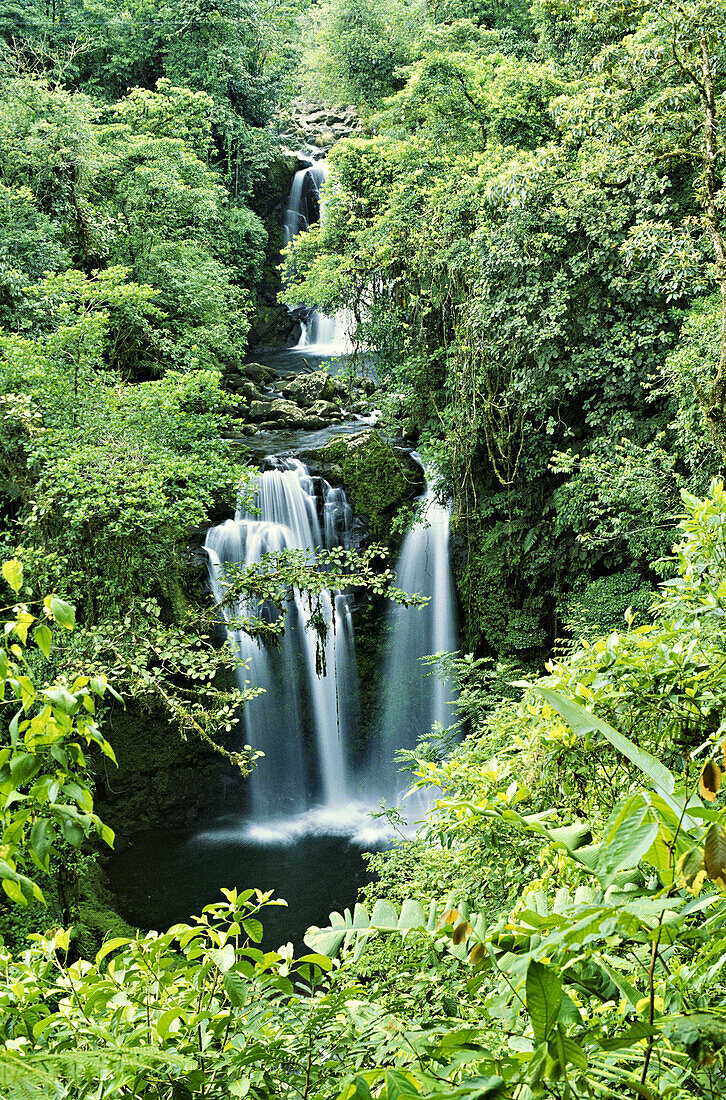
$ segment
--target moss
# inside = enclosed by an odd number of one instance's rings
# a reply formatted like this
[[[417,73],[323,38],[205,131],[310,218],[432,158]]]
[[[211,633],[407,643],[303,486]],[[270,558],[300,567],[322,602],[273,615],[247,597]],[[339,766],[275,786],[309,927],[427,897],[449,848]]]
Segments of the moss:
[[[421,478],[413,460],[393,447],[376,432],[371,431],[358,435],[338,438],[327,444],[321,456],[326,464],[331,463],[340,469],[342,482],[350,494],[355,511],[367,518],[373,538],[387,538],[390,532],[390,517],[399,505],[421,491]]]
[[[83,863],[79,881],[79,894],[76,920],[74,924],[73,937],[75,951],[84,958],[93,958],[105,940],[117,937],[132,937],[136,931],[113,909],[114,897],[107,885],[105,876],[98,856],[83,857]]]

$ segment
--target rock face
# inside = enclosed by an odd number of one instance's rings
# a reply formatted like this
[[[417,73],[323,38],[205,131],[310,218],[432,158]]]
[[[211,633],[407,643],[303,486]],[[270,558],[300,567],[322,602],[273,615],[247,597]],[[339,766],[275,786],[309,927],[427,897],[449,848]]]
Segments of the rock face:
[[[170,725],[163,714],[142,712],[131,703],[125,711],[115,710],[110,720],[110,733],[118,763],[118,769],[99,769],[96,797],[100,813],[112,820],[122,842],[130,833],[162,824],[167,827],[189,827],[218,813],[238,808],[244,797],[244,785],[238,770],[223,757],[194,738],[182,742],[178,731]]]
[[[358,433],[338,436],[319,450],[301,452],[299,456],[312,473],[320,475],[333,484],[343,484],[350,496],[356,513],[366,520],[373,538],[388,539],[390,535],[390,518],[400,505],[416,498],[424,491],[424,476],[421,468],[407,451],[392,445],[373,429]]]
[[[297,97],[279,119],[282,131],[281,136],[282,140],[292,147],[299,147],[306,144],[325,151],[336,141],[362,132],[364,127],[361,119],[355,106],[329,106],[318,103],[311,103]]]

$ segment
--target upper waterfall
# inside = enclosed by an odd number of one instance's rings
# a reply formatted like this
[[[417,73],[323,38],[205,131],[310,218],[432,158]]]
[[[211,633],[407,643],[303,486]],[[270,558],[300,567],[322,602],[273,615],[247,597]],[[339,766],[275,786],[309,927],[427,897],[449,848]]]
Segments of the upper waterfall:
[[[306,231],[312,224],[324,220],[325,212],[324,186],[328,175],[328,165],[324,159],[320,159],[295,174],[288,200],[284,223],[285,245],[291,244],[298,233]],[[302,323],[302,333],[296,348],[315,355],[335,357],[349,353],[352,349],[351,336],[354,320],[349,311],[342,310],[331,316],[312,308]]]

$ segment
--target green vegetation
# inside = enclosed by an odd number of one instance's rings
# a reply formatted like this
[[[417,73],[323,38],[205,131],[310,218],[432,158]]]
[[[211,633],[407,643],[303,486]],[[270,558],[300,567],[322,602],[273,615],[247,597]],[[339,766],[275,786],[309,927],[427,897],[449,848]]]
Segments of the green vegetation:
[[[726,1088],[726,825],[722,779],[726,756],[726,489],[726,235],[724,231],[726,8],[724,1],[418,0],[169,0],[27,0],[0,13],[0,553],[5,601],[0,659],[0,921],[0,1093],[9,1100],[225,1100],[232,1097],[320,1100],[717,1099]],[[377,876],[360,905],[307,934],[308,956],[260,948],[267,895],[241,884],[168,933],[132,933],[109,908],[96,862],[115,836],[97,807],[96,780],[118,751],[129,814],[160,814],[175,778],[205,767],[205,752],[246,774],[254,760],[232,736],[254,691],[228,688],[237,658],[212,642],[213,616],[188,553],[190,535],[246,498],[253,475],[239,447],[241,399],[224,387],[243,365],[256,309],[274,283],[279,231],[271,214],[293,170],[277,124],[302,94],[309,107],[355,102],[362,128],[330,149],[324,221],[296,239],[283,298],[353,314],[359,343],[376,359],[383,432],[416,440],[455,505],[454,559],[466,652],[442,658],[458,684],[459,741],[427,730],[407,763],[434,803],[419,834],[370,859]],[[311,624],[321,630],[320,593],[333,582],[407,600],[371,545],[359,555],[336,550],[311,568],[305,552],[271,555],[258,569],[229,571],[229,601],[248,595],[282,605],[290,589],[308,592]],[[386,439],[371,433],[364,449],[336,441],[325,450],[377,538],[400,532],[406,514],[390,515],[406,485]],[[280,624],[247,618],[241,627],[273,643]],[[367,672],[373,679],[374,612],[368,609]],[[153,766],[168,773],[152,798]]]
[[[536,4],[528,17],[511,6],[411,9],[399,3],[396,18],[409,21],[411,62],[397,70],[397,86],[369,101],[370,131],[334,147],[325,224],[299,240],[288,298],[348,307],[359,319],[359,338],[380,350],[379,368],[391,394],[388,413],[419,436],[438,466],[442,488],[455,492],[459,533],[470,559],[458,576],[468,648],[526,659],[544,655],[567,621],[573,597],[598,602],[602,578],[628,575],[630,583],[606,588],[615,626],[639,585],[651,588],[657,577],[652,564],[669,550],[681,487],[702,493],[722,459],[724,254],[720,208],[724,147],[721,114],[724,14],[719,3],[648,5]],[[383,20],[388,5],[373,6]]]

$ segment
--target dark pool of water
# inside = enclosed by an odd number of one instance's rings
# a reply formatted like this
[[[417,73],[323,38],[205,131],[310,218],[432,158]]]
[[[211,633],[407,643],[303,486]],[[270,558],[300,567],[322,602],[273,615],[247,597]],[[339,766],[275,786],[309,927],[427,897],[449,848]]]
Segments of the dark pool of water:
[[[331,356],[330,354],[317,354],[305,348],[283,348],[252,349],[246,359],[274,367],[283,375],[295,374],[325,368],[333,375],[345,375],[352,369],[354,373],[375,377],[376,357],[370,353],[359,353],[354,362],[350,355]]]
[[[271,950],[292,940],[297,954],[304,950],[303,935],[310,925],[326,926],[329,912],[354,906],[359,888],[370,880],[362,848],[345,837],[310,835],[283,842],[259,843],[229,834],[193,834],[187,831],[158,829],[136,834],[128,846],[109,860],[107,871],[119,913],[132,925],[145,929],[165,930],[174,923],[186,922],[192,914],[199,914],[204,905],[222,899],[220,888],[272,890],[289,903],[287,908],[270,907],[262,913],[265,949]]]

